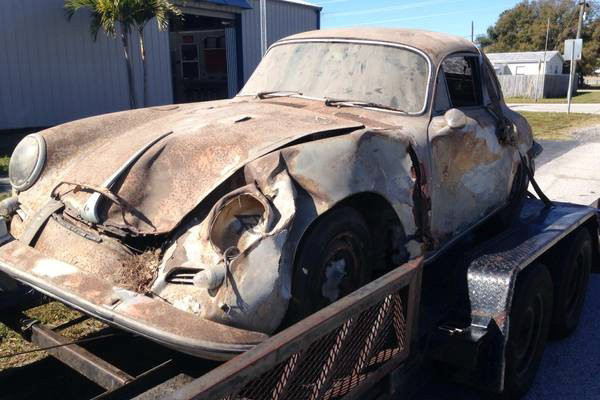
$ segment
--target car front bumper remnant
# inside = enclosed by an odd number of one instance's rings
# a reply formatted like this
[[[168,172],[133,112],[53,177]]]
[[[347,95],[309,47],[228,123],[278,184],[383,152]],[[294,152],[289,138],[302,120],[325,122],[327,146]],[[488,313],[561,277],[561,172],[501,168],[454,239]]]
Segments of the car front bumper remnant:
[[[199,357],[215,360],[227,360],[251,348],[269,337],[265,334],[236,328],[210,321],[180,310],[162,300],[115,287],[108,282],[79,269],[75,266],[58,260],[46,257],[37,250],[11,238],[0,246],[0,270],[14,278],[59,301],[105,322],[110,325],[129,331],[176,350]]]

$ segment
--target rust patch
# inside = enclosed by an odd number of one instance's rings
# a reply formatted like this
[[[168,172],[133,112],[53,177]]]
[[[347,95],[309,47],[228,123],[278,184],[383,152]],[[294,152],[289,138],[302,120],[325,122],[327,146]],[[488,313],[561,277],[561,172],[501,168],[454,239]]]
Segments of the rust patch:
[[[445,184],[458,184],[459,182],[466,173],[479,166],[493,163],[501,158],[501,154],[493,153],[488,146],[485,139],[477,137],[474,129],[462,135],[456,135],[452,133],[442,136],[436,137],[432,142],[433,159],[437,161],[437,168],[441,175],[448,182]]]

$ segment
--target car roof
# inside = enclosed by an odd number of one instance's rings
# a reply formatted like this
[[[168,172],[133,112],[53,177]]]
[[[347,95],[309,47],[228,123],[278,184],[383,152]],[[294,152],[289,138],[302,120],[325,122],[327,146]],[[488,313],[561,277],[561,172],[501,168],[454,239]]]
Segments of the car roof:
[[[436,63],[443,59],[447,54],[459,52],[478,52],[477,47],[471,42],[462,37],[446,34],[422,30],[410,29],[368,28],[344,28],[342,29],[328,29],[305,32],[284,38],[280,41],[310,39],[354,39],[386,42],[410,46],[419,49],[425,53]]]

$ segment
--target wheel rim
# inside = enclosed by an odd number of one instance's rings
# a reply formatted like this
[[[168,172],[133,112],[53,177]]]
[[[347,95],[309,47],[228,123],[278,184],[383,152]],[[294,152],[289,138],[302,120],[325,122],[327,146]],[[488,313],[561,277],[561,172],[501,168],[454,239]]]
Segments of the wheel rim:
[[[524,315],[523,320],[515,338],[516,371],[518,376],[522,376],[526,374],[532,364],[540,340],[543,328],[544,302],[539,292],[528,307]]]
[[[362,261],[360,241],[352,232],[345,232],[336,236],[327,246],[324,252],[323,262],[321,268],[321,284],[318,288],[321,296],[326,304],[331,303],[355,290],[361,282],[360,275]]]

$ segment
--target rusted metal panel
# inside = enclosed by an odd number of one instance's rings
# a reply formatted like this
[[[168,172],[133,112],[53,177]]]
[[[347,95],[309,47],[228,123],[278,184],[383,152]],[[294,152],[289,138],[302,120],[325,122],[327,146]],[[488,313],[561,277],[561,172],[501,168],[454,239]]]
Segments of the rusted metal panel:
[[[110,116],[95,117],[42,132],[47,144],[49,154],[46,168],[40,179],[33,188],[21,194],[20,201],[25,207],[35,210],[42,206],[41,202],[60,182],[72,182],[101,187],[104,181],[123,165],[131,155],[165,132],[173,132],[142,155],[128,171],[127,176],[113,191],[137,209],[147,220],[130,216],[127,225],[133,225],[140,233],[157,234],[171,232],[199,202],[246,163],[288,143],[316,133],[361,128],[359,124],[338,118],[319,115],[309,111],[295,110],[244,100],[236,100],[230,103],[203,103],[172,107],[164,111],[154,109],[128,114],[120,129],[112,124],[121,118]],[[110,223],[118,226],[125,225],[119,207],[112,206],[103,217]],[[64,198],[75,208],[83,208],[82,203],[88,199],[84,193],[77,195],[72,193]],[[76,142],[78,147],[77,151],[71,148]]]
[[[447,54],[462,52],[471,52],[477,54],[478,50],[473,43],[461,37],[421,30],[408,29],[370,28],[354,28],[331,29],[306,32],[291,36],[284,40],[327,39],[327,38],[336,39],[361,39],[399,44],[410,46],[423,50],[432,58],[434,62],[440,62]]]
[[[173,395],[173,399],[216,399],[238,394],[242,397],[255,399],[272,398],[278,399],[299,398],[312,398],[334,398],[350,393],[369,377],[362,366],[378,364],[377,357],[381,357],[383,366],[390,362],[395,365],[409,354],[413,324],[416,320],[415,307],[419,300],[418,296],[423,259],[419,258],[400,267],[273,337],[262,344],[187,385]],[[382,322],[386,324],[386,334],[401,331],[391,346],[384,351],[380,344],[386,341],[385,336],[380,334],[379,326]],[[401,294],[407,287],[409,294],[405,298]],[[302,364],[296,372],[294,365]],[[340,356],[344,362],[337,362]]]
[[[237,354],[244,351],[265,340],[268,336],[260,333],[243,330],[202,319],[173,307],[166,302],[114,287],[98,277],[80,270],[72,265],[45,257],[35,250],[16,241],[12,241],[4,246],[0,256],[0,265],[14,277],[37,288],[44,293],[111,324],[130,331],[136,332],[162,344],[179,350],[213,359],[228,359]]]

